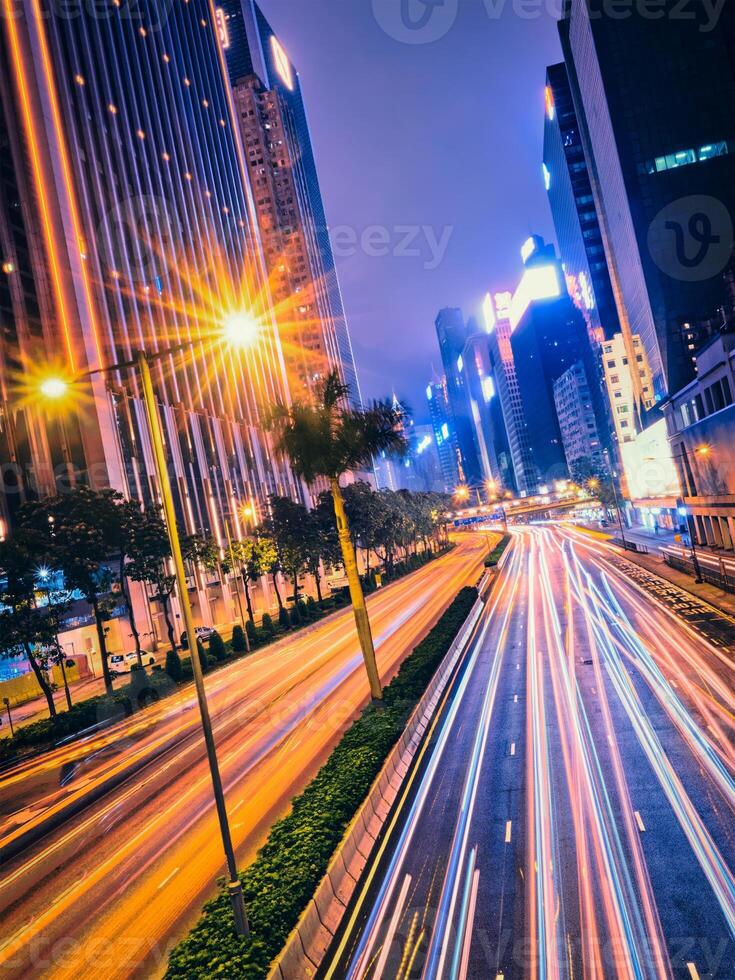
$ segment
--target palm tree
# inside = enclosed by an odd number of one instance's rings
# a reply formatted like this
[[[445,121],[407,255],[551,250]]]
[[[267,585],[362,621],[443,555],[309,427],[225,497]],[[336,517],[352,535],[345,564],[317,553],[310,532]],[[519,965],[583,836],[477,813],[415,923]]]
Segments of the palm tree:
[[[323,379],[317,390],[314,403],[295,402],[290,406],[277,405],[272,414],[272,421],[276,436],[276,451],[289,459],[293,472],[311,486],[324,477],[330,485],[339,540],[359,639],[373,699],[381,700],[382,691],[368,615],[358,569],[356,555],[346,513],[340,479],[346,472],[371,466],[373,457],[380,452],[401,454],[408,448],[402,428],[402,415],[399,408],[388,402],[374,402],[367,410],[348,407],[349,390],[335,370]]]

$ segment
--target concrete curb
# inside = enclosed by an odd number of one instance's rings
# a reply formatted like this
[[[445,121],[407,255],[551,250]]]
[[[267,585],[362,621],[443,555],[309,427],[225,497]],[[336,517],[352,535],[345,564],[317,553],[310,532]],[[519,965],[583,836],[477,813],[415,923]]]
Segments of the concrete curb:
[[[437,705],[483,608],[483,595],[490,576],[486,572],[478,587],[479,596],[442,661],[426,691],[411,715],[403,734],[392,750],[331,860],[325,875],[270,971],[268,980],[291,980],[314,977],[321,962],[332,942],[377,838],[388,816],[415,754],[428,727]]]

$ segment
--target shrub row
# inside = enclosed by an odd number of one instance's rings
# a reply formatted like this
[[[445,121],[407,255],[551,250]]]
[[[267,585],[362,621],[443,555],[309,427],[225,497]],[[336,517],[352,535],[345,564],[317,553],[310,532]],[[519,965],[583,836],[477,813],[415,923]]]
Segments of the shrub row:
[[[494,549],[489,553],[485,559],[484,564],[485,567],[495,567],[498,563],[504,552],[511,540],[511,535],[506,533],[503,536]]]
[[[464,587],[425,639],[408,656],[394,680],[385,688],[383,706],[368,705],[344,735],[318,774],[304,791],[294,799],[290,814],[275,823],[264,846],[241,877],[251,926],[251,937],[243,941],[236,936],[229,898],[224,890],[206,905],[197,926],[171,952],[166,977],[210,977],[216,975],[251,980],[267,976],[268,970],[316,889],[335,850],[391,750],[401,736],[408,719],[475,602],[477,590]]]
[[[46,748],[63,739],[80,733],[101,722],[117,721],[174,692],[178,686],[189,682],[194,678],[190,657],[180,658],[179,651],[166,652],[165,667],[154,667],[151,673],[137,678],[135,668],[131,674],[130,683],[122,686],[110,696],[102,695],[88,698],[73,705],[72,710],[62,711],[54,718],[46,718],[16,729],[15,738],[0,738],[0,764],[7,763],[29,751]],[[348,589],[343,589],[318,603],[311,597],[288,610],[282,610],[277,622],[265,613],[259,626],[245,622],[251,652],[276,641],[286,633],[312,623],[349,604]],[[247,653],[243,628],[236,625],[231,641],[226,643],[216,632],[210,641],[207,650],[199,643],[202,665],[205,672],[218,665],[231,662]],[[384,581],[393,581],[423,565],[436,556],[430,551],[395,564],[390,577]],[[364,583],[366,591],[373,591],[376,586],[373,573]]]

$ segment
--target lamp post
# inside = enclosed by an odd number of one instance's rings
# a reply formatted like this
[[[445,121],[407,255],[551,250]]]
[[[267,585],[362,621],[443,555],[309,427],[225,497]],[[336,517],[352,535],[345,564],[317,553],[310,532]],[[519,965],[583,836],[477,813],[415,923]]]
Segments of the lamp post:
[[[610,475],[616,511],[622,540],[624,549],[628,551],[628,544],[625,537],[619,500],[615,480],[615,474],[611,463],[609,451],[606,448],[603,452],[605,457]]]
[[[241,883],[238,874],[223,788],[197,644],[191,640],[196,636],[171,486],[165,453],[163,434],[150,369],[150,362],[195,346],[198,340],[181,344],[151,355],[139,350],[133,360],[88,371],[73,380],[78,381],[115,370],[132,369],[137,371],[140,379],[156,473],[161,494],[164,517],[170,544],[181,610],[187,635],[190,639],[191,661],[221,837],[228,870],[228,892],[232,906],[237,934],[242,937],[249,935],[249,926]],[[257,338],[257,323],[246,314],[233,314],[223,322],[223,340],[234,346],[244,347],[253,344]],[[57,400],[65,396],[70,384],[62,379],[48,378],[41,387],[41,393],[45,398]]]

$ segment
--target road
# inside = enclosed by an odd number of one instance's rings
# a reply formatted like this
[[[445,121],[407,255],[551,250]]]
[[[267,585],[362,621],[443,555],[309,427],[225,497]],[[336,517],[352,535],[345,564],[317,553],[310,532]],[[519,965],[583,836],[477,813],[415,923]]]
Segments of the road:
[[[113,977],[159,975],[165,967],[167,948],[191,925],[224,869],[193,689],[188,688],[104,732],[65,746],[3,774],[0,784],[0,848],[19,847],[36,831],[40,838],[5,863],[0,872],[0,969],[5,977]],[[207,689],[237,854],[241,864],[253,855],[274,819],[285,812],[292,797],[312,778],[360,706],[368,700],[368,688],[350,609],[300,636],[256,653],[207,678]],[[483,536],[466,535],[452,552],[368,598],[382,678],[391,678],[408,650],[426,633],[463,585],[477,582],[488,544]]]
[[[687,623],[643,584],[626,578],[611,546],[570,529],[546,526],[517,529],[511,558],[476,628],[462,664],[362,880],[321,975],[338,980],[538,978],[732,978],[735,974],[735,645],[735,622],[722,621],[729,631],[730,645],[709,642],[698,620]]]

